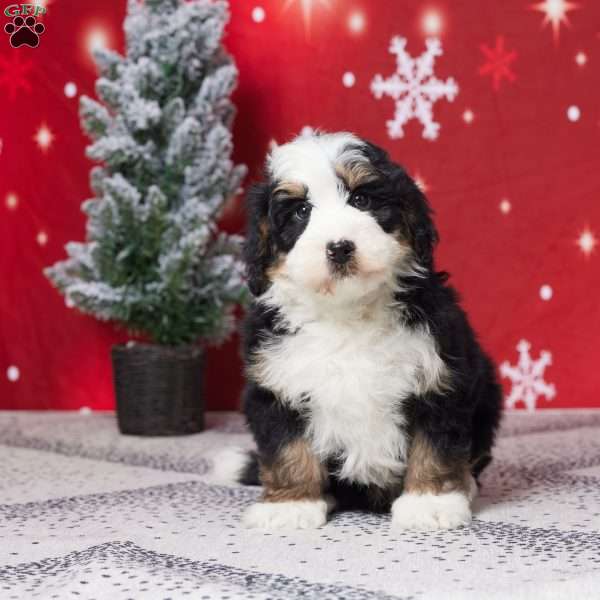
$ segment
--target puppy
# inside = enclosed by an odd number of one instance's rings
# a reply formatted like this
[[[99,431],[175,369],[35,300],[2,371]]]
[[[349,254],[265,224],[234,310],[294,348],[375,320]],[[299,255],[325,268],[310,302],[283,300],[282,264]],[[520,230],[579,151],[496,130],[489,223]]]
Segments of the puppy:
[[[244,515],[245,526],[265,528],[313,528],[324,524],[331,509],[391,510],[393,527],[435,530],[469,524],[478,475],[491,459],[491,450],[501,411],[501,394],[491,361],[481,349],[445,273],[435,271],[433,253],[438,237],[426,198],[404,169],[391,161],[385,151],[349,133],[304,135],[272,150],[266,164],[267,181],[251,188],[248,198],[248,222],[245,255],[250,290],[256,299],[247,317],[244,350],[247,372],[244,412],[256,442],[257,452],[245,460],[239,481],[264,485],[263,496]]]

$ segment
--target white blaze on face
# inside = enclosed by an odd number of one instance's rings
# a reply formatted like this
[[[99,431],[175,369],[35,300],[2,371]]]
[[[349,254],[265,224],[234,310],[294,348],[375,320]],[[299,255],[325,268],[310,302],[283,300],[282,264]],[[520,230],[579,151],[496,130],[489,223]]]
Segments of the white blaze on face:
[[[331,296],[338,300],[352,300],[369,294],[386,282],[391,281],[398,264],[410,251],[393,236],[384,232],[370,212],[361,211],[347,204],[349,193],[336,173],[336,166],[358,161],[368,161],[357,148],[363,143],[351,134],[342,133],[316,136],[303,136],[290,143],[275,148],[269,158],[268,166],[273,180],[301,184],[308,190],[307,199],[312,208],[308,224],[278,271],[278,276],[284,280],[281,284],[285,286]],[[334,278],[329,267],[326,252],[327,243],[347,240],[353,242],[356,248],[355,252],[356,274],[348,277]]]

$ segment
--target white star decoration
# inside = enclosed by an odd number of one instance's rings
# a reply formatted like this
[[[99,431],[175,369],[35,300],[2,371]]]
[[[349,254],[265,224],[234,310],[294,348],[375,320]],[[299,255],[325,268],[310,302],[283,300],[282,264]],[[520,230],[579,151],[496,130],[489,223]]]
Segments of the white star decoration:
[[[439,35],[441,31],[443,25],[443,21],[440,13],[434,10],[428,10],[423,16],[421,22],[423,31],[427,35],[432,36]]]
[[[502,199],[499,206],[500,210],[503,214],[507,214],[511,211],[512,205],[511,207],[511,203],[508,199],[504,198],[505,199]]]
[[[13,365],[12,365],[7,368],[6,374],[7,378],[10,382],[17,382],[20,376],[20,371],[18,367]]]
[[[48,240],[48,236],[46,232],[44,231],[39,231],[36,237],[37,242],[40,246],[44,246],[47,244]]]
[[[5,201],[6,207],[10,210],[14,210],[18,207],[19,200],[18,196],[13,192],[9,192],[6,196]]]
[[[590,230],[586,228],[580,235],[576,242],[576,243],[580,248],[584,255],[589,256],[593,252],[598,241],[594,235]]]
[[[106,29],[100,26],[95,26],[87,32],[86,37],[86,43],[87,51],[93,55],[94,50],[105,48],[109,46],[109,34]]]
[[[436,57],[443,54],[441,43],[437,38],[426,39],[426,51],[414,60],[406,51],[406,39],[395,35],[390,42],[389,52],[396,55],[397,68],[395,73],[386,79],[377,73],[371,83],[371,91],[378,100],[385,95],[390,96],[395,102],[395,111],[394,118],[386,123],[389,137],[393,139],[404,137],[403,127],[410,119],[418,119],[423,126],[423,137],[430,140],[437,139],[440,125],[433,120],[433,104],[443,97],[452,102],[460,89],[452,77],[444,81],[435,78],[433,70]]]
[[[351,14],[348,20],[348,27],[352,33],[356,34],[362,32],[365,27],[365,19],[363,13],[357,11]]]
[[[53,134],[46,124],[42,124],[39,128],[34,137],[34,139],[41,150],[45,153],[50,147],[54,139],[54,135]]]
[[[565,0],[545,0],[531,6],[531,8],[545,14],[545,18],[543,24],[551,23],[555,41],[558,41],[561,23],[568,25],[570,25],[567,15],[569,11],[579,8],[578,4]]]
[[[304,23],[306,30],[310,30],[310,26],[312,13],[315,4],[319,4],[330,10],[330,0],[287,0],[284,6],[284,11],[292,4],[299,2],[302,10]]]
[[[531,344],[525,340],[521,340],[516,347],[519,353],[519,359],[517,364],[513,366],[506,360],[500,366],[500,373],[503,378],[509,378],[512,383],[511,392],[505,400],[506,408],[513,409],[518,402],[523,402],[529,412],[534,412],[538,397],[543,396],[548,400],[554,399],[557,390],[554,385],[546,382],[543,377],[546,367],[552,364],[552,357],[550,352],[542,350],[539,359],[533,360],[530,355]]]

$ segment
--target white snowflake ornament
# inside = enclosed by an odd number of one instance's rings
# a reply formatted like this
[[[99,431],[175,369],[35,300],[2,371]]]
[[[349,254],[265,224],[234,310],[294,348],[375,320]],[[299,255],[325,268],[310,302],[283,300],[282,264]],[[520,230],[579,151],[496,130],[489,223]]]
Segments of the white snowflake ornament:
[[[512,383],[512,388],[505,400],[505,407],[512,410],[518,402],[523,402],[528,412],[534,412],[538,397],[543,396],[548,400],[552,400],[556,394],[555,384],[547,383],[544,379],[544,372],[547,366],[552,365],[552,356],[550,352],[542,350],[537,360],[532,359],[530,354],[531,344],[525,340],[521,340],[516,347],[519,354],[519,359],[517,364],[513,366],[506,360],[500,366],[500,373],[502,377],[509,378]]]
[[[434,76],[435,57],[443,55],[440,39],[429,37],[426,41],[426,50],[420,57],[412,58],[406,51],[407,39],[396,35],[391,40],[389,52],[396,55],[397,68],[394,74],[385,79],[380,74],[376,74],[371,83],[371,91],[376,98],[381,99],[385,94],[395,100],[394,118],[386,122],[389,138],[396,139],[405,136],[403,127],[410,119],[418,119],[423,126],[423,138],[431,140],[436,140],[441,125],[433,120],[433,104],[443,97],[452,102],[460,90],[457,84],[451,76],[443,82]]]

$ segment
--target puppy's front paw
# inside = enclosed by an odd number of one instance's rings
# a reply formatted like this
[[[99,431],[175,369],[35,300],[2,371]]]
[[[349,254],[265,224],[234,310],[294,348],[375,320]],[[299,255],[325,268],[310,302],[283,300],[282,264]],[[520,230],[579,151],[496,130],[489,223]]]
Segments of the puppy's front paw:
[[[325,524],[328,506],[325,500],[308,500],[273,502],[258,502],[249,507],[244,514],[243,519],[244,525],[249,528],[274,529],[310,529],[319,527]]]
[[[392,505],[392,526],[397,528],[423,530],[436,530],[453,528],[469,524],[471,520],[471,513],[469,499],[463,494],[458,491],[436,495],[428,493],[422,495],[407,493],[396,499]]]

